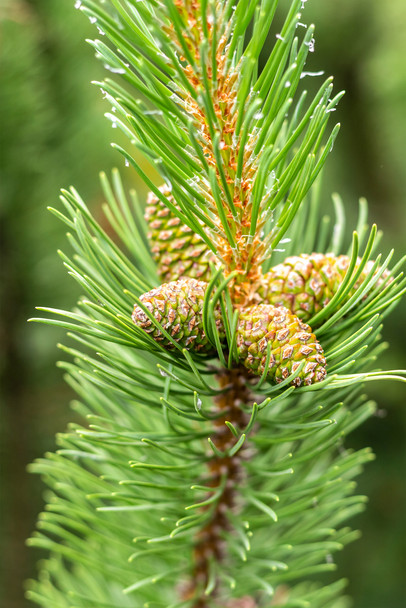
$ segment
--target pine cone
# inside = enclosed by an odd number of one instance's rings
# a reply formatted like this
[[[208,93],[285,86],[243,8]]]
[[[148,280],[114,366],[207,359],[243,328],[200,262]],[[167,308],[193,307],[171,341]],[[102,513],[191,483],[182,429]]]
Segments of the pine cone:
[[[336,256],[331,253],[325,254],[313,253],[289,257],[282,263],[277,265],[264,275],[262,284],[258,292],[264,302],[276,306],[284,306],[304,321],[309,319],[328,304],[342,282],[350,262],[350,258],[344,255]],[[347,299],[352,295],[366,277],[374,262],[370,260],[365,266],[358,280],[348,295]],[[388,272],[385,271],[377,283],[382,284],[388,276]],[[359,258],[357,264],[361,263]]]
[[[202,317],[204,296],[208,283],[191,278],[184,278],[163,285],[144,294],[140,297],[141,301],[154,317],[181,347],[193,350],[200,353],[208,353],[215,352],[204,331]],[[132,315],[133,322],[152,336],[158,342],[168,349],[176,348],[152,322],[141,308],[136,305]],[[220,308],[216,307],[215,312],[216,325],[220,333],[221,339],[224,338],[224,330],[220,317]]]
[[[149,228],[148,237],[150,241],[153,258],[158,267],[158,273],[163,281],[173,281],[186,276],[192,278],[208,281],[210,277],[210,271],[209,262],[216,259],[203,240],[187,226],[164,205],[151,191],[148,197],[144,216]],[[174,201],[167,186],[161,186],[161,192],[173,202]]]
[[[285,379],[297,369],[301,362],[305,359],[306,363],[300,374],[292,382],[296,387],[304,384],[309,385],[324,379],[326,375],[325,365],[326,361],[323,355],[323,349],[311,331],[310,327],[284,307],[277,307],[267,304],[261,304],[247,308],[240,313],[237,335],[237,345],[240,361],[244,366],[256,375],[262,375],[266,365],[268,343],[271,342],[271,349],[268,379],[278,383]]]

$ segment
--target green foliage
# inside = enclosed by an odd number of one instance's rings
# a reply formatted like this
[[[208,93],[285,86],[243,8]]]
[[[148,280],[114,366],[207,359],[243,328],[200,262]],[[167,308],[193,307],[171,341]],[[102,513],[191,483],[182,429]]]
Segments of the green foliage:
[[[315,576],[335,569],[332,555],[358,536],[345,522],[364,507],[365,497],[356,495],[354,478],[372,457],[370,450],[346,450],[345,438],[376,410],[363,393],[363,382],[381,379],[402,379],[401,371],[376,371],[374,362],[384,346],[380,341],[381,321],[393,308],[406,287],[398,264],[390,272],[391,279],[383,290],[377,285],[392,256],[377,260],[355,292],[353,288],[380,240],[375,227],[367,227],[365,202],[360,205],[359,223],[348,252],[352,260],[343,282],[331,302],[309,322],[315,324],[328,362],[328,378],[314,385],[294,389],[291,377],[274,387],[265,376],[252,386],[257,403],[240,405],[247,415],[246,426],[229,426],[237,441],[225,454],[212,441],[218,414],[211,400],[225,391],[216,384],[216,375],[227,362],[209,312],[219,299],[226,317],[228,348],[233,353],[235,317],[226,282],[219,268],[207,289],[204,308],[207,334],[218,350],[218,359],[209,361],[178,347],[171,354],[131,322],[131,310],[141,294],[157,284],[156,271],[149,252],[139,204],[134,192],[127,198],[117,171],[110,182],[102,175],[108,231],[100,227],[74,188],[62,193],[63,212],[53,211],[67,224],[73,256],[60,253],[66,267],[85,293],[74,312],[44,309],[58,317],[47,322],[67,329],[76,345],[61,347],[74,361],[61,364],[79,397],[74,407],[89,422],[58,437],[60,449],[33,465],[51,488],[47,509],[30,544],[50,550],[50,556],[43,564],[39,581],[30,584],[29,598],[46,607],[134,606],[193,606],[193,600],[179,600],[193,570],[193,548],[198,531],[210,520],[228,480],[224,476],[214,488],[207,476],[207,464],[214,458],[232,458],[244,448],[236,511],[228,512],[230,527],[221,534],[229,550],[225,561],[211,561],[204,593],[208,599],[219,581],[225,600],[251,595],[264,607],[275,593],[275,605],[343,608],[343,581],[322,585]],[[225,2],[217,39],[227,31],[226,64],[231,71],[239,65],[235,99],[237,165],[232,186],[219,134],[221,130],[211,104],[216,82],[203,78],[203,87],[195,91],[185,77],[177,43],[200,75],[183,37],[184,26],[172,3],[118,1],[99,4],[85,0],[81,6],[118,50],[98,41],[93,44],[103,59],[146,99],[135,101],[129,90],[109,80],[101,85],[114,109],[111,118],[158,168],[173,194],[180,211],[155,186],[132,155],[119,148],[157,196],[213,249],[218,237],[227,241],[237,256],[243,252],[235,229],[243,219],[233,200],[241,178],[244,145],[254,156],[254,179],[249,201],[251,213],[245,236],[253,239],[260,229],[265,231],[264,270],[279,259],[275,249],[285,235],[289,239],[286,254],[313,251],[344,252],[344,217],[340,199],[335,197],[335,220],[322,216],[317,190],[308,195],[332,146],[337,128],[323,139],[329,116],[340,96],[330,100],[331,83],[328,79],[307,107],[302,93],[290,117],[286,118],[312,42],[313,30],[308,28],[301,43],[295,38],[301,2],[294,1],[262,74],[257,74],[257,62],[278,2],[240,2],[233,12],[233,2]],[[183,103],[189,95],[207,120],[213,150],[202,153],[207,143]],[[167,36],[168,16],[174,21],[175,42]],[[205,30],[201,50],[216,43]],[[216,3],[202,3],[202,14],[212,10]],[[216,171],[208,161],[212,152]]]
[[[65,221],[73,232],[69,238],[75,252],[73,262],[61,253],[67,267],[88,294],[76,312],[60,312],[67,320],[45,321],[62,325],[86,351],[63,347],[63,351],[74,357],[74,363],[61,363],[80,398],[74,408],[89,421],[89,428],[76,426],[58,439],[61,450],[32,466],[44,476],[54,492],[40,521],[40,532],[29,542],[51,550],[53,555],[43,567],[43,581],[34,585],[28,595],[43,605],[70,606],[106,605],[129,606],[133,600],[120,595],[120,588],[147,604],[167,606],[168,597],[177,606],[175,581],[188,576],[194,533],[211,513],[197,508],[219,498],[213,490],[207,500],[204,466],[211,454],[204,445],[213,430],[210,397],[219,391],[204,361],[192,361],[186,349],[174,356],[161,349],[131,323],[130,313],[137,294],[154,284],[153,268],[149,273],[142,233],[130,216],[137,217],[138,204],[134,194],[128,202],[116,171],[111,190],[104,175],[102,180],[109,204],[105,213],[120,230],[123,241],[132,244],[130,262],[116,242],[98,227],[76,192],[64,193]],[[248,429],[237,429],[238,436],[249,441],[254,457],[245,463],[246,477],[241,485],[242,511],[232,519],[233,533],[225,535],[232,552],[231,563],[215,567],[230,588],[230,596],[253,592],[259,588],[271,596],[276,585],[335,568],[329,556],[358,535],[342,524],[363,507],[366,497],[354,495],[354,478],[372,457],[371,450],[345,450],[345,437],[375,411],[375,406],[362,392],[361,381],[396,376],[396,372],[370,372],[383,345],[379,343],[380,321],[404,286],[395,268],[388,293],[376,296],[367,277],[350,303],[354,314],[346,317],[342,307],[333,326],[325,324],[323,339],[330,374],[325,382],[309,387],[257,385],[258,403],[250,411]],[[313,584],[300,584],[291,590],[292,605],[328,606],[341,585],[335,584],[316,592]],[[367,259],[375,234],[374,230],[365,248]],[[300,248],[298,230],[293,250]],[[334,239],[341,226],[335,225]],[[359,303],[366,291],[369,297]]]

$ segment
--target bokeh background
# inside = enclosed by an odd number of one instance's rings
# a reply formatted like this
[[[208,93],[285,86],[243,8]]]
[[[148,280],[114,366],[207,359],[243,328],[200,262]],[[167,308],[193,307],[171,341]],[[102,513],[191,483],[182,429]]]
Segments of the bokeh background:
[[[44,489],[39,479],[26,473],[26,464],[54,447],[54,436],[75,417],[68,407],[72,396],[55,364],[58,357],[56,343],[64,337],[57,329],[26,323],[37,304],[65,308],[72,306],[78,295],[77,284],[66,275],[55,250],[65,247],[64,226],[46,210],[47,205],[58,205],[59,188],[74,184],[97,214],[101,198],[97,172],[120,166],[128,185],[138,188],[142,200],[146,191],[109,145],[116,134],[102,114],[107,111],[98,89],[89,82],[103,77],[103,71],[84,39],[96,35],[88,21],[74,7],[74,0],[0,0],[0,187],[1,313],[0,317],[1,429],[0,605],[6,608],[26,608],[22,581],[34,575],[38,554],[25,548],[24,541],[30,534],[43,503]],[[355,215],[359,196],[366,196],[370,204],[370,217],[384,232],[381,249],[384,253],[395,247],[397,260],[405,253],[406,153],[406,4],[404,0],[308,0],[303,20],[316,23],[316,48],[306,69],[323,70],[335,76],[336,88],[348,91],[334,116],[342,123],[342,130],[326,170],[323,187],[326,205],[333,191],[341,193],[350,217]],[[359,480],[359,490],[371,498],[366,512],[350,523],[361,528],[364,536],[337,557],[340,576],[350,576],[348,590],[354,600],[354,608],[404,608],[406,604],[406,454],[405,450],[406,414],[404,385],[398,383],[370,384],[367,391],[380,403],[381,415],[369,421],[351,437],[353,447],[372,446],[378,458]],[[383,369],[405,367],[406,310],[403,304],[387,321],[383,336],[391,344],[381,361]]]

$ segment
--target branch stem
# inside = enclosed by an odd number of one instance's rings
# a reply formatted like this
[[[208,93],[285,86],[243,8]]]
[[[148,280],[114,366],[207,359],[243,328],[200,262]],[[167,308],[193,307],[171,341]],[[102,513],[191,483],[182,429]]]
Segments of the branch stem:
[[[226,549],[223,532],[231,529],[228,514],[236,511],[237,505],[236,497],[238,487],[244,479],[244,472],[240,462],[247,457],[246,443],[239,437],[249,422],[249,415],[242,410],[241,406],[254,403],[254,398],[247,381],[247,373],[245,369],[224,369],[216,376],[221,389],[229,389],[214,397],[214,403],[220,416],[214,421],[214,430],[211,441],[214,446],[213,457],[208,463],[208,481],[204,480],[204,485],[216,488],[222,487],[215,503],[205,504],[201,509],[212,510],[211,518],[196,535],[193,556],[194,564],[192,580],[184,591],[184,599],[194,599],[193,608],[208,608],[210,601],[219,596],[220,588],[215,564],[221,562],[226,558]],[[235,451],[239,441],[241,447]],[[238,436],[234,433],[239,429]]]

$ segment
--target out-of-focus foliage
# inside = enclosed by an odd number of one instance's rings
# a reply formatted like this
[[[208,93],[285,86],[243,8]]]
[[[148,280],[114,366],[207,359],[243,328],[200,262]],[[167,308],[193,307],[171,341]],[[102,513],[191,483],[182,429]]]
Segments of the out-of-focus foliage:
[[[393,0],[389,3],[367,0],[328,2],[320,0],[310,0],[307,7],[308,17],[317,24],[316,35],[316,57],[321,58],[325,69],[333,72],[338,88],[346,89],[346,95],[340,106],[340,118],[344,133],[340,135],[339,153],[346,157],[341,162],[329,162],[328,177],[337,177],[337,184],[344,199],[360,195],[365,196],[372,207],[370,212],[382,217],[385,226],[398,232],[405,227],[405,215],[394,212],[403,208],[406,188],[406,176],[402,151],[406,137],[406,122],[404,116],[406,97],[406,69],[404,59],[406,51],[406,40],[404,34],[406,23],[406,4],[401,0]]]
[[[337,1],[309,0],[306,6],[309,19],[316,23],[315,59],[330,73],[334,74],[337,88],[347,90],[337,112],[342,128],[334,150],[334,157],[328,163],[323,187],[326,197],[333,189],[341,193],[349,211],[353,208],[355,215],[357,198],[362,195],[368,199],[371,219],[384,231],[382,250],[396,249],[396,259],[405,253],[406,219],[406,176],[404,154],[406,142],[406,36],[406,5],[404,0],[392,0],[388,3],[377,0],[343,0]],[[404,388],[395,384],[371,387],[384,416],[367,423],[353,437],[355,447],[372,446],[378,458],[360,479],[359,490],[369,495],[369,506],[359,522],[363,535],[360,541],[351,545],[343,558],[346,570],[353,573],[349,590],[356,608],[402,608],[406,601],[406,585],[404,575],[406,568],[406,519],[404,515],[406,496],[405,472],[406,462],[404,446],[406,426],[406,411],[404,405]],[[390,346],[382,360],[382,367],[405,367],[406,361],[404,337],[406,308],[404,300],[394,314],[386,321],[384,335]]]
[[[0,191],[1,253],[0,288],[2,307],[0,323],[1,348],[0,363],[2,400],[1,407],[1,440],[3,465],[0,476],[2,497],[0,575],[4,576],[4,590],[0,591],[1,605],[11,608],[23,606],[23,581],[33,568],[23,542],[32,530],[35,514],[40,508],[40,487],[25,471],[26,464],[52,446],[54,433],[64,428],[71,415],[68,406],[70,396],[55,366],[57,331],[43,332],[40,328],[27,326],[26,319],[33,314],[34,306],[43,303],[75,302],[77,295],[76,285],[66,277],[56,251],[64,240],[65,229],[46,209],[47,205],[56,204],[60,188],[75,181],[97,205],[100,197],[98,171],[118,161],[110,147],[111,127],[102,116],[107,109],[97,88],[89,83],[103,71],[84,39],[92,32],[90,25],[68,0],[0,0]]]
[[[67,407],[69,396],[54,366],[56,331],[24,323],[36,304],[69,307],[77,296],[75,282],[67,280],[55,251],[64,243],[64,228],[45,210],[48,204],[56,205],[59,188],[74,183],[89,201],[100,202],[97,172],[123,160],[110,150],[111,127],[103,117],[105,109],[99,91],[88,83],[101,77],[102,69],[83,40],[92,34],[87,20],[73,8],[74,0],[0,0],[0,158],[1,284],[2,312],[1,317],[2,431],[3,461],[1,483],[3,497],[1,571],[5,577],[0,594],[6,608],[24,607],[22,583],[32,573],[23,542],[30,533],[40,502],[38,482],[25,474],[25,465],[53,445],[52,435],[73,418]],[[336,114],[343,126],[328,164],[323,186],[326,197],[336,189],[356,214],[358,196],[368,197],[371,217],[385,232],[382,250],[396,246],[398,257],[404,252],[406,184],[404,166],[406,87],[406,36],[406,6],[404,0],[339,0],[310,0],[305,4],[306,22],[316,22],[315,66],[335,75],[336,87],[348,90]],[[388,414],[369,423],[352,438],[356,447],[371,445],[379,457],[362,478],[360,492],[370,495],[370,506],[359,522],[365,537],[348,548],[344,555],[345,571],[352,570],[351,592],[356,608],[402,608],[406,595],[402,582],[406,564],[402,562],[405,519],[404,455],[399,455],[405,430],[405,413],[400,384],[385,385],[375,397]],[[392,344],[382,365],[388,369],[405,365],[403,328],[405,316],[404,306],[388,319],[384,337]]]

